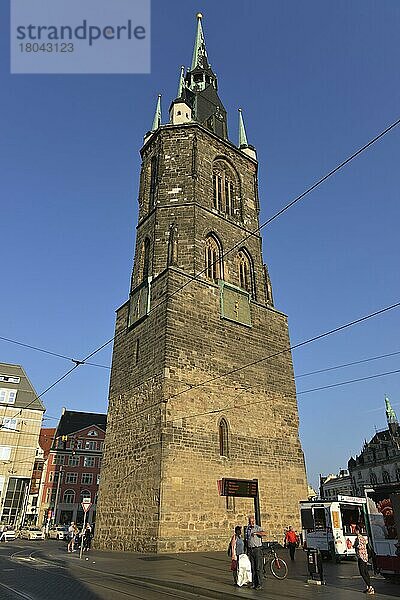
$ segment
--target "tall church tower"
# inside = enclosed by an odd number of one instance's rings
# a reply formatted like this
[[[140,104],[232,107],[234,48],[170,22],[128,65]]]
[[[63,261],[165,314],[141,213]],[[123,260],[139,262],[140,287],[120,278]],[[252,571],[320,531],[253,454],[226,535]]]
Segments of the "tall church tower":
[[[180,73],[177,97],[170,106],[170,122],[162,125],[160,97],[151,131],[144,138],[139,193],[139,212],[134,263],[128,300],[117,311],[106,440],[102,467],[96,529],[96,546],[101,548],[153,552],[223,550],[234,525],[245,522],[254,505],[252,499],[220,497],[217,482],[223,478],[258,479],[262,524],[272,537],[281,537],[285,525],[298,525],[298,501],[307,497],[305,466],[298,434],[298,411],[286,315],[275,309],[267,267],[263,263],[259,228],[259,207],[256,151],[247,142],[242,115],[239,111],[239,145],[233,144],[228,138],[226,111],[218,95],[217,79],[208,61],[200,14],[190,70]]]

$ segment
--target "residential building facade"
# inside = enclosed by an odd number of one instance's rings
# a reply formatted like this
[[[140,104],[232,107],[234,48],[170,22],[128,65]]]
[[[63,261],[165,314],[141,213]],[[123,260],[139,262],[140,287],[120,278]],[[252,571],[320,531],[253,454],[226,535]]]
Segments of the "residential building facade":
[[[218,94],[218,80],[208,61],[201,19],[199,14],[191,69],[180,73],[177,96],[170,106],[170,123],[162,124],[159,98],[152,129],[145,137],[139,188],[139,219],[129,298],[117,311],[110,389],[104,468],[101,477],[95,542],[99,548],[151,552],[221,550],[226,547],[226,532],[245,521],[254,508],[253,498],[219,496],[218,481],[228,477],[258,481],[261,521],[272,537],[280,535],[288,523],[299,527],[299,500],[308,498],[304,460],[298,433],[298,414],[287,319],[274,305],[271,282],[263,257],[259,230],[258,163],[255,149],[248,144],[242,115],[239,111],[239,142],[237,146],[228,139],[226,111]]]
[[[19,527],[24,523],[29,497],[29,493],[36,455],[39,444],[39,437],[43,415],[45,408],[38,397],[22,366],[0,363],[0,521],[15,527]]]
[[[88,413],[64,409],[54,436],[54,440],[47,459],[47,463],[43,478],[40,509],[40,524],[66,524],[72,521],[82,524],[84,515],[81,503],[84,498],[90,497],[92,505],[87,515],[89,522],[94,523],[96,518],[97,498],[106,425],[106,414]]]
[[[56,430],[55,428],[42,428],[40,432],[39,441],[39,445],[37,449],[29,493],[28,503],[25,518],[25,523],[31,525],[37,525],[39,522],[39,513],[41,493],[40,493],[46,468],[48,455],[51,448]]]
[[[354,496],[354,492],[351,477],[348,470],[341,469],[337,475],[333,474],[330,474],[326,476],[320,475],[320,481],[319,490],[320,498],[329,499],[339,495]]]

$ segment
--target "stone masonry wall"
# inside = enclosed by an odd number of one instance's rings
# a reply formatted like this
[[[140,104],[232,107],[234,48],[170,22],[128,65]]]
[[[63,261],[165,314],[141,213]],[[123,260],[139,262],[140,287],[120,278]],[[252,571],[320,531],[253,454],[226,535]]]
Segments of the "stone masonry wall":
[[[244,524],[254,505],[250,499],[228,499],[218,496],[217,480],[224,477],[259,479],[262,524],[274,538],[281,539],[286,525],[300,526],[298,500],[306,498],[307,488],[303,455],[298,435],[298,413],[287,323],[285,315],[267,305],[260,235],[256,232],[258,225],[257,164],[232,145],[195,124],[177,126],[163,126],[152,135],[142,151],[143,168],[139,193],[140,210],[131,290],[135,290],[148,276],[152,277],[150,314],[128,329],[128,302],[118,309],[109,398],[109,408],[96,529],[96,546],[103,548],[155,552],[223,549],[235,523]],[[220,240],[223,252],[237,244],[237,248],[223,257],[223,280],[239,286],[236,256],[242,246],[250,254],[254,270],[255,289],[251,303],[251,327],[221,318],[220,290],[217,284],[206,280],[203,274],[193,279],[204,267],[205,237],[212,232]],[[226,160],[235,173],[237,213],[228,217],[213,208],[212,172],[214,160]],[[218,429],[222,416],[229,425],[229,456],[220,456]],[[151,161],[155,155],[158,161],[157,186],[153,207],[149,199]],[[176,258],[173,265],[168,264],[168,244],[172,224],[176,232]],[[145,238],[150,241],[149,273],[143,271]]]

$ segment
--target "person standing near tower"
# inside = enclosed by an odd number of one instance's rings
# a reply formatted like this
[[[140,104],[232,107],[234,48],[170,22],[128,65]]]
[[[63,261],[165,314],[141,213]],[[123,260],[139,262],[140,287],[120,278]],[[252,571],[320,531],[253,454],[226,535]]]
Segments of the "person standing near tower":
[[[254,515],[250,515],[248,519],[248,526],[246,531],[247,549],[250,558],[253,580],[253,589],[260,590],[262,589],[262,536],[267,535],[260,526],[256,524]]]
[[[296,533],[293,529],[290,525],[285,535],[285,546],[287,546],[288,547],[291,560],[294,561],[295,559],[295,552],[298,542],[298,537]]]
[[[369,551],[367,540],[361,534],[358,525],[355,530],[356,536],[357,536],[353,545],[355,550],[358,561],[359,572],[361,576],[364,580],[367,586],[365,593],[369,594],[373,594],[375,593],[374,589],[371,585],[370,575],[368,569],[368,549]]]

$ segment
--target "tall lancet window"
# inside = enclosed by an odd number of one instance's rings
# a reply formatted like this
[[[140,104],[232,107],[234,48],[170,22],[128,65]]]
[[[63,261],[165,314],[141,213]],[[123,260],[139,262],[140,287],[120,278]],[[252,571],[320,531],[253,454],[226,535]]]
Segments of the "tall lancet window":
[[[150,264],[150,240],[147,236],[143,244],[143,274],[142,279],[145,280],[149,276]]]
[[[253,282],[254,278],[252,262],[248,254],[245,250],[241,250],[237,256],[237,263],[239,286],[245,290],[254,297],[254,286]]]
[[[226,419],[222,418],[219,423],[219,450],[220,456],[229,457],[229,448],[228,429],[228,425]]]
[[[153,156],[151,160],[150,175],[150,189],[149,208],[151,209],[155,206],[156,196],[157,185],[158,169],[158,163],[157,156]]]
[[[220,212],[224,213],[228,216],[233,216],[235,213],[235,178],[233,173],[227,164],[219,160],[214,163],[213,172],[213,207]]]
[[[220,245],[214,236],[211,235],[207,237],[205,244],[205,269],[204,269],[206,278],[210,280],[215,282],[219,279],[222,279],[221,266],[221,256]]]

